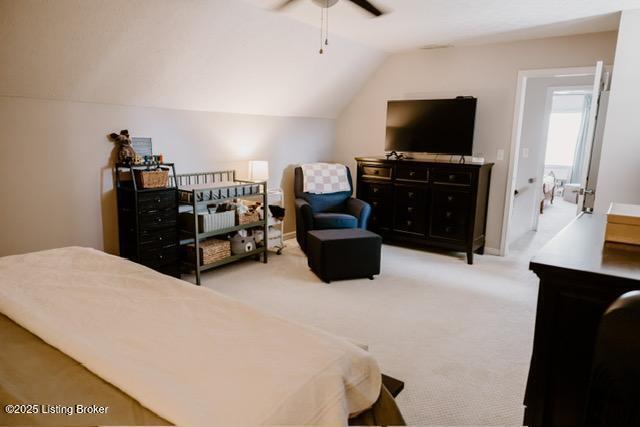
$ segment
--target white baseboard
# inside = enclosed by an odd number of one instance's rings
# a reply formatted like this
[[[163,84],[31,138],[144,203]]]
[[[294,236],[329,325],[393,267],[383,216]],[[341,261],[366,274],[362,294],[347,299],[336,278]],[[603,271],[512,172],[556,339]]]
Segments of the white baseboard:
[[[500,250],[496,248],[486,247],[484,249],[484,254],[490,255],[501,256],[501,254]]]

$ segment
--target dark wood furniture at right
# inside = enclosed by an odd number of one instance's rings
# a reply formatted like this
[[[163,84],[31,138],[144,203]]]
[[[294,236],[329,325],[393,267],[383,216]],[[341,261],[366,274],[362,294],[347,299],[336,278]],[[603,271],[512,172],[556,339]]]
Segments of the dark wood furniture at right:
[[[357,181],[357,198],[368,202],[372,208],[369,228],[382,236],[385,241],[432,246],[466,253],[468,263],[473,264],[473,253],[484,253],[486,220],[492,163],[482,164],[468,164],[410,159],[406,160],[389,160],[378,157],[357,157],[358,166]]]
[[[585,413],[598,326],[605,311],[616,299],[626,292],[640,289],[640,247],[610,244],[604,244],[605,216],[596,214],[582,214],[549,242],[531,261],[530,267],[540,279],[533,350],[524,403],[525,407],[524,424],[534,426],[564,426],[585,424]]]

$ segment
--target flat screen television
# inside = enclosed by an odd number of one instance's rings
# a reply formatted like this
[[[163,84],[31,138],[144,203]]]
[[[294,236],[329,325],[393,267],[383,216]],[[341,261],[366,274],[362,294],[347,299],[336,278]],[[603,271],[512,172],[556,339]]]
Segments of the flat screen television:
[[[477,100],[473,97],[461,97],[450,99],[388,101],[387,112],[385,151],[432,153],[458,155],[472,155],[473,138]]]

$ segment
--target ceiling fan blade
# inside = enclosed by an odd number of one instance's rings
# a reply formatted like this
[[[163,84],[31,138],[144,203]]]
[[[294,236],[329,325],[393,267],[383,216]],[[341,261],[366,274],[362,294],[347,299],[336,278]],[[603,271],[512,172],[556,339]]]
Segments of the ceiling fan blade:
[[[278,11],[284,9],[297,0],[284,0],[280,5],[275,7],[276,8],[272,9]]]
[[[384,14],[385,12],[374,6],[373,4],[366,0],[348,0],[350,1],[356,5],[362,8],[372,14],[376,16],[380,16]]]

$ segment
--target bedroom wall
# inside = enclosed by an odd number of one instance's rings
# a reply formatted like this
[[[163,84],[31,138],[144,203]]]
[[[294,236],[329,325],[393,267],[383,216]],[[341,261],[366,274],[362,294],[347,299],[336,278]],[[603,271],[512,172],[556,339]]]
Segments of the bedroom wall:
[[[0,192],[2,199],[0,222],[3,231],[0,240],[0,256],[63,246],[76,245],[94,247],[115,254],[118,250],[116,205],[112,179],[111,160],[114,145],[105,138],[108,133],[126,128],[135,136],[153,137],[154,152],[165,154],[165,158],[176,163],[178,173],[233,168],[246,177],[249,159],[264,159],[270,162],[270,186],[284,188],[287,208],[286,231],[295,231],[292,191],[292,165],[308,161],[330,160],[335,140],[335,121],[328,119],[281,117],[193,111],[7,97],[0,97]]]
[[[355,166],[354,156],[383,154],[387,99],[445,98],[461,95],[472,95],[479,98],[474,139],[474,152],[482,154],[488,162],[495,162],[492,175],[487,228],[487,246],[495,252],[499,249],[508,169],[509,147],[511,141],[517,74],[517,70],[595,65],[596,60],[604,60],[608,65],[613,63],[616,40],[616,32],[605,32],[592,34],[477,46],[466,46],[432,50],[421,50],[391,55],[377,70],[338,118],[335,160]],[[504,150],[504,160],[497,161],[497,150]]]
[[[640,120],[638,120],[638,99],[640,99],[640,56],[637,51],[640,40],[640,9],[636,10],[623,11],[622,15],[614,68],[609,99],[595,199],[595,212],[606,212],[611,202],[640,203],[640,128]]]

